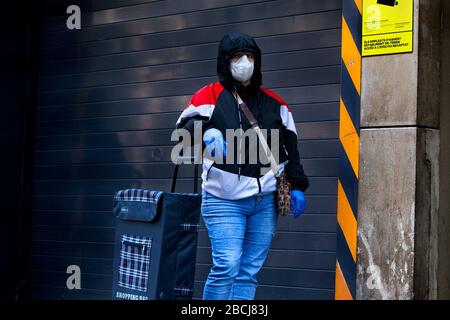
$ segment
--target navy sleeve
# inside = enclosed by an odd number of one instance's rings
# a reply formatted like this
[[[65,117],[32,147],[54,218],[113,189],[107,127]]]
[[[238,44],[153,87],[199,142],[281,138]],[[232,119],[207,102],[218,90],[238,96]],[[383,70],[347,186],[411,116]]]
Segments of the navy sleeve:
[[[305,191],[309,186],[309,180],[305,173],[302,165],[300,159],[300,157],[297,145],[297,133],[292,115],[287,105],[281,105],[281,116],[283,123],[283,127],[284,146],[288,154],[288,162],[285,168],[286,173],[288,181],[291,183],[292,190],[296,190]]]

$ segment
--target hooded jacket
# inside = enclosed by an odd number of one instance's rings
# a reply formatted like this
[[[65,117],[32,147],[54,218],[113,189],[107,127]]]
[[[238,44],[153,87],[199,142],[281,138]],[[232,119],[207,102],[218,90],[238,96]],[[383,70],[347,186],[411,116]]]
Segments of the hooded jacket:
[[[185,128],[194,136],[194,121],[201,121],[203,133],[210,128],[215,128],[221,131],[226,140],[226,130],[231,129],[235,130],[240,128],[245,132],[252,128],[244,114],[239,108],[236,100],[232,93],[235,89],[255,116],[260,127],[267,130],[267,143],[271,146],[272,129],[278,129],[279,135],[279,149],[271,152],[279,154],[280,171],[285,171],[293,190],[305,191],[309,185],[308,179],[304,172],[297,148],[297,132],[290,108],[285,101],[272,91],[262,87],[261,60],[261,50],[253,39],[244,33],[229,33],[223,37],[218,49],[217,70],[219,81],[205,86],[195,93],[191,98],[186,109],[182,112],[177,121],[176,128]],[[247,142],[242,152],[238,152],[239,138],[235,138],[234,147],[234,158],[232,164],[225,160],[221,163],[204,155],[202,169],[202,189],[216,196],[224,199],[235,200],[251,196],[258,193],[276,191],[276,179],[272,171],[266,157],[260,158],[258,151],[252,154],[258,154],[256,163],[250,161],[250,152],[252,145]],[[238,51],[251,52],[255,57],[253,74],[249,85],[245,87],[232,78],[229,66],[230,56]],[[258,148],[259,142],[252,148]]]

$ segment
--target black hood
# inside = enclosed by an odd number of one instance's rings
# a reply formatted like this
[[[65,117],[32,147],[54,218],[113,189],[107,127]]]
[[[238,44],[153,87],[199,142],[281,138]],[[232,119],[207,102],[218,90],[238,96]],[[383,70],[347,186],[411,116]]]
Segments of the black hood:
[[[227,34],[223,37],[218,49],[217,68],[218,77],[223,86],[229,89],[233,88],[236,84],[238,87],[240,83],[233,78],[229,69],[229,59],[232,54],[238,51],[244,51],[253,53],[255,57],[254,68],[250,86],[253,89],[257,89],[262,85],[261,62],[261,51],[253,38],[246,34],[237,32],[233,32]]]

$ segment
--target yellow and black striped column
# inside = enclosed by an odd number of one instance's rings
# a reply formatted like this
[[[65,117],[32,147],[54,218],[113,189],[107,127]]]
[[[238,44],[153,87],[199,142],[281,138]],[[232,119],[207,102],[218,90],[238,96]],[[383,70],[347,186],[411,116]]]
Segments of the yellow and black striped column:
[[[338,222],[337,233],[337,256],[336,267],[335,300],[355,300],[356,280],[357,219],[357,208],[359,157],[360,102],[361,78],[361,61],[362,21],[361,15],[362,7],[362,0],[343,0],[342,35],[342,43],[341,60],[342,66],[340,112],[340,126],[339,130],[340,148],[337,217]]]

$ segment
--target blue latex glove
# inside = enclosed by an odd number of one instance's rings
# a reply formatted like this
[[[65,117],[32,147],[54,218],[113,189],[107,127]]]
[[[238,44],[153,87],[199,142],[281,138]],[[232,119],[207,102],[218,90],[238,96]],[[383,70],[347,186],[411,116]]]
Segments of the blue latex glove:
[[[224,141],[222,133],[217,129],[213,128],[209,128],[211,129],[206,130],[203,137],[203,140],[205,144],[206,148],[212,157],[215,157],[216,153],[221,154],[225,157],[226,157],[226,148],[227,144],[226,141]]]
[[[291,193],[291,204],[290,202],[291,209],[294,213],[294,218],[297,219],[304,211],[306,206],[306,202],[305,197],[303,192],[299,190],[292,190]]]

